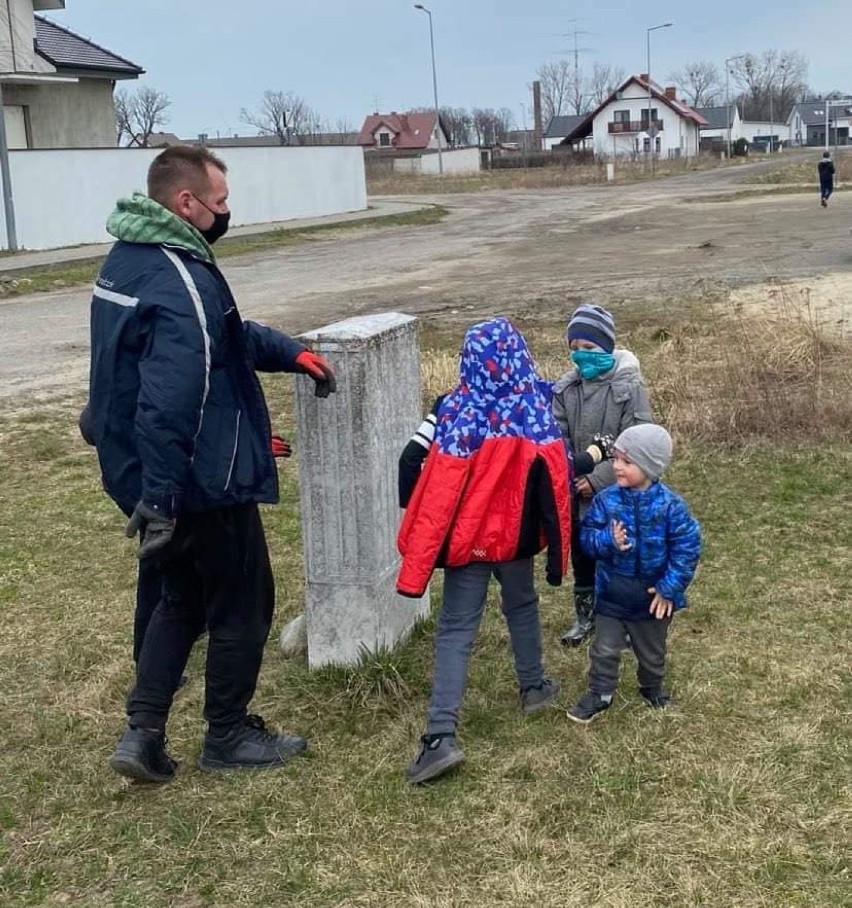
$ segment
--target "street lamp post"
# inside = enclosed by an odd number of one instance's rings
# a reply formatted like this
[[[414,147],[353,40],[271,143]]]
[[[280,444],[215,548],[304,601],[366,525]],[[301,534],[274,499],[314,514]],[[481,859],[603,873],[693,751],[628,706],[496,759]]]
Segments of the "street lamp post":
[[[3,111],[2,85],[0,85],[0,176],[2,176],[2,186],[7,244],[8,251],[17,251],[18,247],[15,215],[12,188],[8,149],[7,135],[5,127],[5,119]]]
[[[668,22],[652,27],[646,28],[647,60],[648,96],[648,119],[649,153],[651,157],[652,169],[653,171],[655,159],[654,149],[652,143],[656,135],[652,131],[652,92],[651,69],[651,33],[654,31],[671,27],[674,23]]]
[[[432,14],[423,4],[414,4],[414,8],[419,10],[427,14],[429,19],[429,25],[432,69],[434,100],[438,154],[438,158],[439,174],[443,174],[442,146],[440,116],[439,109],[437,84],[435,56]]]
[[[725,89],[726,93],[727,141],[727,157],[730,161],[731,155],[731,125],[732,121],[730,105],[730,91],[729,86],[730,64],[739,60],[743,59],[748,55],[739,55],[725,59]]]

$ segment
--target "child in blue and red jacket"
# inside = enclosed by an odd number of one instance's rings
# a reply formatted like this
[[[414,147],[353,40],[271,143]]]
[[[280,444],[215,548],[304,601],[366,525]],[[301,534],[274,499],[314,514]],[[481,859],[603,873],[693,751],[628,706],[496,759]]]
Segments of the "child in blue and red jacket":
[[[432,690],[427,727],[418,756],[407,769],[408,782],[415,785],[438,777],[463,761],[464,756],[456,741],[456,726],[467,677],[469,657],[484,609],[491,575],[498,580],[518,678],[523,712],[528,715],[552,704],[561,687],[544,674],[537,592],[533,580],[533,556],[548,546],[547,581],[558,586],[567,567],[571,535],[569,454],[551,410],[551,386],[540,380],[523,336],[507,319],[497,318],[470,327],[464,340],[458,386],[443,398],[406,448],[400,460],[400,504],[407,509],[397,540],[403,559],[396,587],[402,595],[422,596],[435,567],[445,568],[443,603],[437,626]],[[592,446],[594,451],[582,456],[588,472],[601,457],[601,446]]]
[[[587,554],[596,560],[595,587],[595,634],[589,653],[590,663],[588,689],[567,714],[569,719],[585,724],[609,708],[618,683],[620,655],[629,633],[630,644],[637,658],[640,694],[654,708],[663,708],[671,702],[664,686],[667,635],[673,612],[686,607],[686,589],[694,576],[701,549],[700,527],[683,500],[659,480],[672,459],[672,442],[668,432],[660,426],[645,424],[628,428],[615,440],[613,462],[616,483],[596,494],[580,528],[580,541]]]

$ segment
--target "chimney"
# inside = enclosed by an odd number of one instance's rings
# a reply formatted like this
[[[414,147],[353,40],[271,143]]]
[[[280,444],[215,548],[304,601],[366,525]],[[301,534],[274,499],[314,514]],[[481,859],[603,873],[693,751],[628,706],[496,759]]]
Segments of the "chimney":
[[[641,73],[643,74],[640,74],[639,79],[647,83],[649,82],[649,74],[645,73]]]
[[[677,88],[674,86],[666,86],[664,90],[665,97],[670,100],[677,101]]]
[[[533,95],[533,117],[534,121],[533,138],[533,151],[540,151],[542,147],[543,128],[542,119],[541,90],[541,85],[539,80],[532,83]]]

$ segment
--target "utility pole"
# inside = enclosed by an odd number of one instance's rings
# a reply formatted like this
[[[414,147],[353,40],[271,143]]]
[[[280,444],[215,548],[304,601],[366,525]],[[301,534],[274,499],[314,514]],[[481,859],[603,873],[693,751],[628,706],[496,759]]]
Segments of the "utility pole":
[[[2,85],[0,81],[0,177],[2,177],[4,210],[7,241],[7,247],[9,251],[17,251],[18,247],[15,214],[12,189],[7,136],[5,125],[5,118],[2,93]]]
[[[432,68],[434,100],[434,104],[436,121],[436,132],[438,156],[438,164],[439,174],[443,176],[442,142],[440,116],[438,96],[433,27],[432,12],[423,5],[424,4],[414,4],[414,8],[419,10],[427,14],[429,21],[429,26]]]

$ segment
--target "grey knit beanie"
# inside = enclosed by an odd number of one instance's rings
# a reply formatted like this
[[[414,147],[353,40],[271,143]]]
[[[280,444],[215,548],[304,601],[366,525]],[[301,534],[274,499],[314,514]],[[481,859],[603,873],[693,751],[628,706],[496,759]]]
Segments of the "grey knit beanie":
[[[662,426],[651,424],[642,424],[625,429],[616,440],[614,448],[629,457],[632,462],[639,466],[652,481],[661,477],[671,462],[673,445],[670,434]]]
[[[566,337],[569,342],[574,339],[583,339],[595,344],[608,353],[612,353],[615,345],[615,326],[612,314],[598,305],[582,304],[573,313],[567,327]]]

